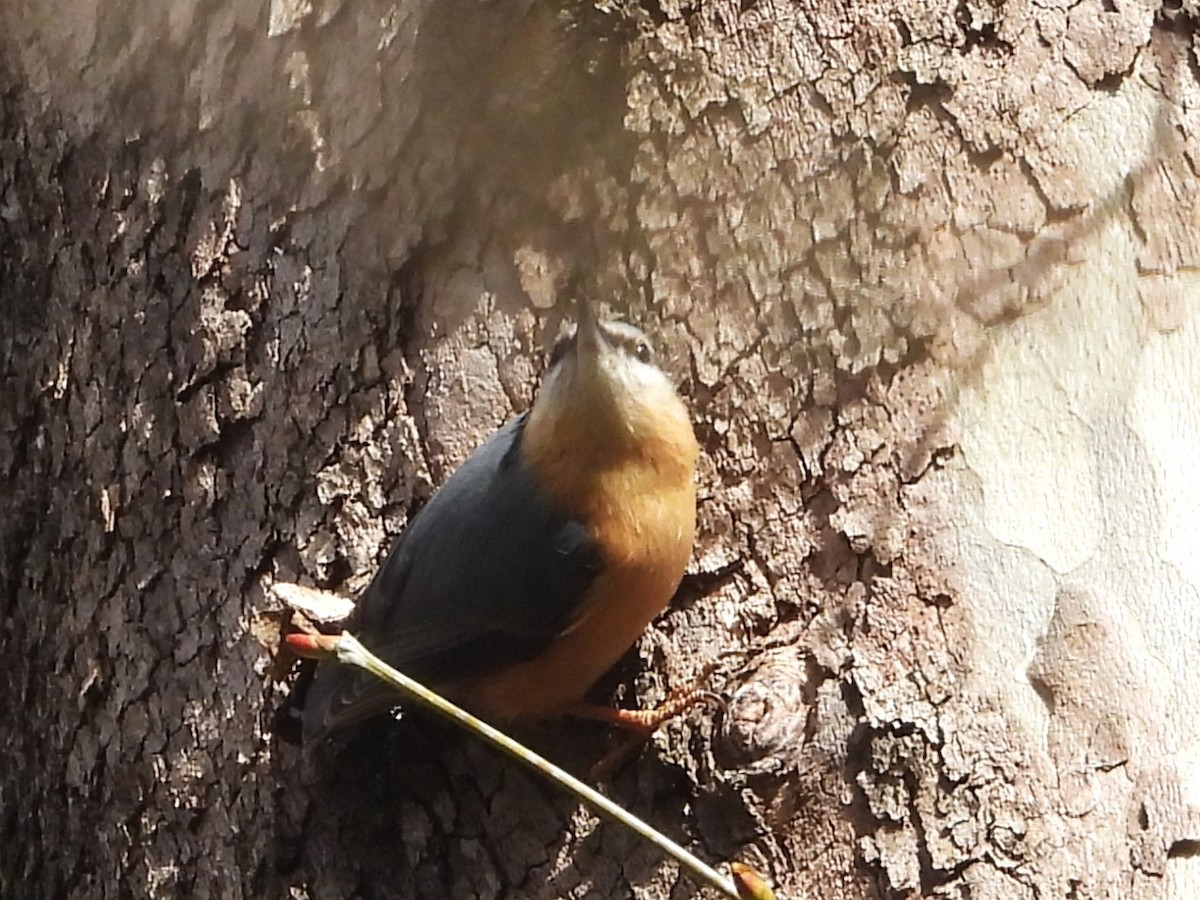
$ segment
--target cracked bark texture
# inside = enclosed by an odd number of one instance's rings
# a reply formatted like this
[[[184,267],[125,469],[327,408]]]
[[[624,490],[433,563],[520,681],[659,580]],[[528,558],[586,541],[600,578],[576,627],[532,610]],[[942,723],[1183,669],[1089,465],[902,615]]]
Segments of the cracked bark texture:
[[[0,10],[0,485],[7,507],[0,521],[0,739],[0,894],[7,897],[689,897],[695,890],[671,865],[468,738],[414,717],[368,726],[339,755],[309,763],[273,729],[297,676],[272,656],[284,615],[268,598],[272,581],[302,581],[353,595],[422,501],[494,426],[531,403],[543,343],[566,314],[568,279],[653,332],[689,400],[704,449],[697,552],[677,599],[604,688],[628,702],[653,703],[707,669],[729,707],[674,723],[610,785],[613,794],[710,859],[744,858],[772,875],[783,897],[1190,897],[1200,895],[1200,727],[1188,713],[1200,648],[1200,566],[1197,562],[1200,198],[1199,6],[1185,2],[909,3],[725,2],[570,5],[289,1],[229,4],[9,0]],[[590,725],[551,722],[523,734],[555,759],[584,772],[609,737]]]

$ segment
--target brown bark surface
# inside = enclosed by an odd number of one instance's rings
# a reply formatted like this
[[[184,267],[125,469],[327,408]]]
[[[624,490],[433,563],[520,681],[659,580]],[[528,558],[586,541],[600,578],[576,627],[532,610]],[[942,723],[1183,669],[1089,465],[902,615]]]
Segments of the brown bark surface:
[[[1200,100],[1196,4],[711,2],[584,5],[291,2],[209,4],[10,2],[0,8],[0,672],[0,895],[7,897],[688,897],[695,887],[650,850],[468,738],[416,716],[367,726],[340,755],[308,761],[275,728],[297,676],[273,661],[284,613],[268,593],[275,580],[360,591],[408,516],[489,431],[531,403],[545,342],[569,313],[568,280],[652,333],[690,404],[703,449],[697,552],[676,600],[603,689],[645,706],[708,671],[728,709],[697,711],[666,729],[611,785],[611,794],[711,860],[746,859],[773,877],[782,897],[1160,897],[1170,861],[1194,851],[1200,823],[1156,747],[1177,740],[1156,700],[1131,717],[1129,697],[1149,689],[1156,672],[1103,595],[1063,589],[1035,634],[1030,672],[1049,730],[1034,736],[1003,691],[977,677],[991,645],[948,524],[971,508],[947,502],[942,472],[966,473],[953,416],[962,391],[977,388],[995,335],[1056,301],[1066,280],[1096,264],[1098,235],[1123,222],[1137,253],[1136,304],[1166,333],[1193,315],[1181,274],[1200,265]],[[593,725],[548,723],[521,734],[549,756],[582,774],[611,740]]]

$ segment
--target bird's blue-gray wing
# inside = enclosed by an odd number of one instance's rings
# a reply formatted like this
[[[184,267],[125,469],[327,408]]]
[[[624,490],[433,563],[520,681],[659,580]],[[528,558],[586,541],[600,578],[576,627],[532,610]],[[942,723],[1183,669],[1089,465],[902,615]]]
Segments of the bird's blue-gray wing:
[[[521,458],[520,445],[525,420],[523,416],[508,423],[473,454],[421,510],[400,538],[360,601],[353,628],[366,647],[397,668],[433,686],[531,658],[574,621],[588,588],[603,566],[602,552],[583,524],[555,507]],[[304,720],[305,741],[314,740],[329,729],[366,717],[396,704],[396,696],[362,673],[331,663],[321,664],[307,697]]]

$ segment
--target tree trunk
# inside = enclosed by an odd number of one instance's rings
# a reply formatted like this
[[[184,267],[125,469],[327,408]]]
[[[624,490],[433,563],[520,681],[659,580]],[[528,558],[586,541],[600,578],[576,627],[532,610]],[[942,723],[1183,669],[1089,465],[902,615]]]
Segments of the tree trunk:
[[[698,710],[666,728],[610,785],[612,795],[712,861],[743,859],[771,875],[782,897],[1200,897],[1200,727],[1188,713],[1199,653],[1200,279],[1200,8],[1194,3],[742,3],[482,4],[474,2],[7,3],[0,8],[0,612],[0,811],[0,895],[7,897],[687,897],[696,889],[671,863],[468,737],[413,714],[364,726],[341,752],[306,759],[280,726],[298,673],[277,647],[285,619],[268,588],[289,580],[355,595],[418,506],[488,432],[532,401],[545,343],[571,311],[569,283],[652,333],[682,386],[704,449],[696,553],[677,599],[600,691],[647,706],[707,672],[728,708]],[[602,727],[552,721],[520,734],[566,767],[585,773],[612,741]]]

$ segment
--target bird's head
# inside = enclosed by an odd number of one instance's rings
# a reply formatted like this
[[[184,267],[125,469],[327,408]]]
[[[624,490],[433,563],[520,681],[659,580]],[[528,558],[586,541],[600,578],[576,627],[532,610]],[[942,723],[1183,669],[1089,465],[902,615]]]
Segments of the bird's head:
[[[599,321],[589,305],[580,301],[578,322],[559,335],[531,415],[531,426],[549,429],[574,447],[563,452],[581,453],[591,448],[598,452],[644,452],[647,445],[663,442],[694,442],[689,416],[671,380],[657,364],[652,343],[640,329],[620,321]]]

